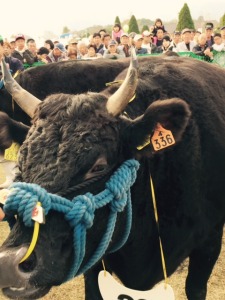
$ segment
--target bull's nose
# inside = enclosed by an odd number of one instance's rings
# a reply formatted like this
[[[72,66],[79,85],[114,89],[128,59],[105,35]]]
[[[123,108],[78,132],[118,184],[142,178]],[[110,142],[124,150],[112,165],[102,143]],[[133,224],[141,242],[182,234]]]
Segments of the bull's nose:
[[[25,246],[21,246],[23,247],[11,248],[0,251],[0,288],[10,287],[14,287],[18,288],[23,287],[30,275],[29,273],[23,272],[19,266],[20,261],[24,256],[26,253],[28,248]]]

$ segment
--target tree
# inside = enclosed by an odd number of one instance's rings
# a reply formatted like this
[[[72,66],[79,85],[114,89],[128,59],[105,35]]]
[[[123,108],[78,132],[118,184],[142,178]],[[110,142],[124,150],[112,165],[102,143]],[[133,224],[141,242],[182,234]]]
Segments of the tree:
[[[220,19],[220,27],[221,27],[225,26],[225,12],[224,14]]]
[[[127,32],[132,33],[130,32],[140,33],[138,26],[137,20],[136,19],[134,15],[132,15],[129,21],[129,31]]]
[[[63,32],[61,33],[69,33],[70,31],[70,29],[66,26],[64,27],[63,28]]]
[[[148,25],[144,25],[142,28],[141,33],[146,30],[149,31],[149,26]]]
[[[185,28],[194,29],[195,29],[194,23],[190,13],[189,7],[188,6],[186,2],[183,7],[180,11],[178,17],[178,23],[176,29],[176,30],[181,31]]]
[[[115,24],[120,24],[121,26],[121,24],[120,20],[118,16],[116,16],[115,21],[114,25]]]

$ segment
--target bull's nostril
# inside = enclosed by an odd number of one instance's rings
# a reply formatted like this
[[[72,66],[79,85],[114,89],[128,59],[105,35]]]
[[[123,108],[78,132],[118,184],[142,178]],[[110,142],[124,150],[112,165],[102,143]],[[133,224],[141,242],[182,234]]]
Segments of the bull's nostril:
[[[37,261],[35,253],[32,253],[30,256],[30,257],[20,264],[19,265],[19,270],[25,273],[33,271],[36,266],[36,263]]]

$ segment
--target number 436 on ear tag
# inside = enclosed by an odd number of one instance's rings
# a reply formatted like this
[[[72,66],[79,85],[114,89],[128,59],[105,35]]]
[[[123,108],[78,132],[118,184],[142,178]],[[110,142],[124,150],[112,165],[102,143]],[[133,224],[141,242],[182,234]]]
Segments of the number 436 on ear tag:
[[[159,122],[156,126],[153,136],[152,135],[151,140],[154,150],[157,151],[163,149],[172,145],[175,144],[175,140],[171,131],[164,128],[162,126]]]

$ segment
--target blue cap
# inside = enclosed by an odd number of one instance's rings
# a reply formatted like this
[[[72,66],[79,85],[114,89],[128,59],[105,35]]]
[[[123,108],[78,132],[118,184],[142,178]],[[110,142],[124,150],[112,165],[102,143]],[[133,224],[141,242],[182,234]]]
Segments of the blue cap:
[[[62,43],[59,43],[55,44],[54,48],[56,48],[60,50],[62,52],[66,52],[66,50],[63,44]]]

